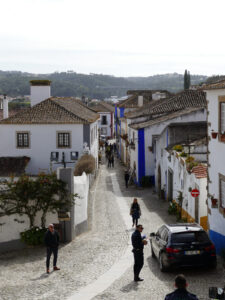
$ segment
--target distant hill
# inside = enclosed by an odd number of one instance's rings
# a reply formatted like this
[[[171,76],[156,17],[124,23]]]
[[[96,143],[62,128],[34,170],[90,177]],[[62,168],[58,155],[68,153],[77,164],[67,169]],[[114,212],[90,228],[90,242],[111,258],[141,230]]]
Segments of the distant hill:
[[[75,96],[80,97],[84,95],[87,97],[101,99],[112,96],[116,96],[120,97],[126,95],[127,90],[142,89],[149,89],[156,90],[158,89],[167,90],[171,92],[177,92],[183,89],[183,75],[175,73],[171,74],[157,75],[146,77],[117,77],[99,74],[92,74],[88,75],[75,73],[70,71],[66,72],[47,74],[33,74],[16,71],[0,71],[0,94],[6,94],[13,97],[17,96],[30,95],[30,86],[29,81],[35,79],[48,79],[52,81],[51,95],[56,96]],[[206,81],[208,77],[203,75],[191,75],[191,84],[194,85]]]

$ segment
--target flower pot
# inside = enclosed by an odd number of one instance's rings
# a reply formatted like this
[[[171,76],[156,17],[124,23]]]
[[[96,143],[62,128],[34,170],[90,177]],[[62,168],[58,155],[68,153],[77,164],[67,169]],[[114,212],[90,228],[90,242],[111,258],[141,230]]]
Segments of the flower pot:
[[[213,199],[212,197],[211,202],[213,206],[217,205],[217,202],[218,200],[214,198]]]
[[[213,139],[216,139],[218,134],[218,132],[211,132],[211,135]]]
[[[225,134],[221,134],[220,139],[222,142],[225,142]]]

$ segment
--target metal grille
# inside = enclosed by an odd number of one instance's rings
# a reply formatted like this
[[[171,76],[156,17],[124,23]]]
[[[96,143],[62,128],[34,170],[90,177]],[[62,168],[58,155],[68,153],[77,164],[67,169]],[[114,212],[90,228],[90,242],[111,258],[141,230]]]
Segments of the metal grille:
[[[17,133],[17,147],[29,147],[29,133]]]
[[[70,134],[68,133],[58,133],[58,147],[70,147]]]

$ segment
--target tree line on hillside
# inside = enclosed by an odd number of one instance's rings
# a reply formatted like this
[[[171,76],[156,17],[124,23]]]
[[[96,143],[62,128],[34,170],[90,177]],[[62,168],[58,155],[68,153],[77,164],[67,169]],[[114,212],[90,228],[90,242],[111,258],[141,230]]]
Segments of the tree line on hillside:
[[[100,74],[79,74],[75,72],[63,72],[59,73],[57,72],[50,74],[34,74],[16,71],[0,71],[0,94],[6,94],[12,97],[22,96],[30,94],[30,80],[39,79],[47,79],[52,81],[51,88],[51,92],[52,96],[71,96],[82,97],[82,95],[91,98],[103,99],[114,95],[120,97],[126,95],[127,90],[143,89],[159,90],[157,89],[167,90],[174,93],[183,90],[184,86],[184,75],[175,73],[171,74],[156,75],[147,77],[118,77]],[[207,76],[201,75],[190,75],[191,84],[198,84],[207,80]]]

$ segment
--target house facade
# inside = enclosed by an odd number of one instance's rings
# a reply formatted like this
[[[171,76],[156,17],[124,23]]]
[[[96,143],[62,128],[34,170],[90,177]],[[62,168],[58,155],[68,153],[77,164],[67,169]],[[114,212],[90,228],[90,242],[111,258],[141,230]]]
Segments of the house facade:
[[[79,157],[83,154],[84,150],[88,150],[94,157],[96,162],[96,168],[98,165],[98,123],[99,115],[90,109],[79,100],[72,98],[61,98],[53,97],[43,100],[48,93],[42,92],[42,86],[35,85],[36,96],[39,87],[41,97],[33,103],[31,97],[31,108],[22,111],[13,116],[0,121],[0,134],[4,142],[0,146],[0,157],[17,157],[26,156],[31,159],[26,169],[27,173],[34,175],[42,171],[48,172],[56,170],[59,166],[66,166],[73,167]]]
[[[100,135],[103,135],[107,137],[112,139],[114,136],[114,107],[110,104],[102,101],[102,102],[99,103],[91,108],[95,111],[100,115],[100,118],[98,122],[99,132]]]
[[[167,99],[163,99],[151,104],[141,111],[133,112],[127,114],[127,118],[131,118],[131,121],[129,125],[128,136],[129,145],[130,161],[130,166],[132,170],[134,165],[136,165],[137,180],[138,184],[141,184],[141,178],[145,176],[150,176],[150,182],[154,185],[156,180],[155,175],[156,163],[156,153],[158,150],[155,146],[156,138],[161,135],[166,127],[171,123],[180,123],[204,121],[206,122],[206,100],[204,92],[189,91],[185,91]],[[133,136],[135,136],[137,140],[133,141]],[[181,137],[184,135],[181,132]]]
[[[202,89],[206,91],[207,104],[208,116],[207,115],[208,123],[208,197],[208,216],[209,234],[216,247],[217,253],[220,253],[222,249],[225,249],[225,81],[221,81],[216,83],[203,86]]]

